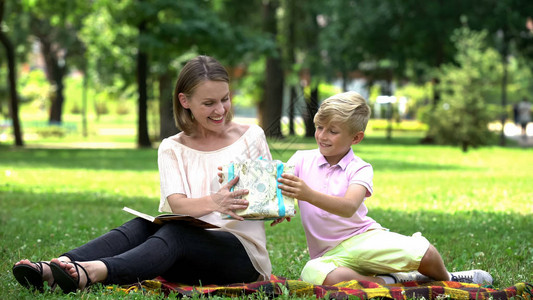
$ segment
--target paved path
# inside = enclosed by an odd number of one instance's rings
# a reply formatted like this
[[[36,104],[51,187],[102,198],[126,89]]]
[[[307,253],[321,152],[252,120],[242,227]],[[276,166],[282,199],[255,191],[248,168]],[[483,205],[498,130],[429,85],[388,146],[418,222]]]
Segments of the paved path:
[[[529,123],[527,128],[526,131],[526,136],[522,136],[521,132],[521,128],[512,123],[507,123],[504,129],[504,133],[508,139],[512,140],[517,141],[517,142],[519,146],[528,148],[529,147],[533,147],[533,123]]]
[[[510,136],[506,137],[510,140],[518,141],[517,142],[520,147],[528,148],[533,147],[533,136],[527,136],[526,138],[519,136]]]

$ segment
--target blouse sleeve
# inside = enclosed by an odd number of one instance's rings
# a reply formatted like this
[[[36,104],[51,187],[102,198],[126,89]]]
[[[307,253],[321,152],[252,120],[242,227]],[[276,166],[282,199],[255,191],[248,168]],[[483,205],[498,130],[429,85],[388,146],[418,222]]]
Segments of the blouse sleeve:
[[[261,156],[266,159],[271,160],[272,158],[267,141],[263,130],[259,127],[259,131],[257,138],[257,142],[256,142],[260,155]]]
[[[162,212],[172,212],[169,203],[168,205],[167,197],[172,194],[186,194],[186,190],[183,185],[183,181],[181,177],[182,171],[180,171],[180,166],[178,158],[170,145],[170,140],[163,140],[158,150],[158,165],[160,177],[160,190],[161,188],[159,211]]]

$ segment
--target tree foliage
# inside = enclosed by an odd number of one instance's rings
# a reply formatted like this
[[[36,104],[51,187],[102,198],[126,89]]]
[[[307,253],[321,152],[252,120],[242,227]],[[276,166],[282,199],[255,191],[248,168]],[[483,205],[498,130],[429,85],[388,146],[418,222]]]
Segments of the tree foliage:
[[[16,69],[16,57],[14,48],[13,44],[10,39],[4,31],[0,27],[0,43],[4,46],[8,63],[8,77],[9,95],[10,93],[9,102],[9,114],[12,120],[14,131],[15,141],[15,145],[20,147],[23,146],[23,142],[22,131],[20,124],[19,117],[19,111],[18,107],[19,103],[17,90]],[[0,26],[3,22],[2,21],[4,16],[5,2],[4,0],[0,0]]]
[[[500,105],[500,113],[506,113],[508,105],[532,90],[530,66],[533,59],[533,29],[526,26],[533,2],[524,0],[436,1],[394,0],[373,1],[359,0],[252,0],[248,1],[232,0],[126,0],[122,1],[98,0],[89,1],[79,0],[22,0],[6,2],[6,9],[12,13],[6,14],[1,28],[12,38],[16,55],[23,58],[33,41],[38,41],[46,59],[48,77],[52,88],[50,121],[60,123],[63,99],[63,77],[74,68],[82,70],[92,88],[105,91],[115,99],[139,97],[139,123],[145,123],[146,104],[159,109],[159,115],[154,117],[160,124],[160,139],[177,132],[172,119],[172,87],[177,74],[187,60],[199,54],[212,55],[227,66],[233,78],[232,90],[241,95],[247,92],[246,102],[258,106],[263,126],[273,130],[274,135],[280,135],[281,102],[287,93],[291,95],[290,112],[291,120],[297,112],[304,116],[307,136],[313,134],[312,118],[321,99],[318,86],[341,79],[345,90],[353,76],[364,76],[369,87],[379,83],[383,94],[393,94],[393,87],[409,83],[424,87],[423,99],[412,105],[411,109],[434,110],[444,115],[442,97],[450,108],[463,95],[458,90],[452,93],[451,82],[476,78],[473,70],[462,70],[467,65],[488,76],[484,79],[493,83],[481,92],[485,110]],[[457,41],[450,38],[455,30],[466,25],[485,34],[484,44],[498,51],[479,50],[484,59],[479,61],[467,55],[458,53]],[[459,100],[473,107],[479,107],[473,99],[481,99],[471,91],[471,98]],[[297,94],[305,95],[305,109],[297,110]],[[487,56],[494,58],[500,64],[492,64],[488,72]],[[148,124],[139,124],[139,134],[147,133]],[[144,57],[145,68],[139,68],[138,57]],[[431,135],[443,126],[430,129]],[[468,147],[482,143],[475,140]],[[430,125],[439,123],[435,119]]]
[[[455,59],[457,64],[444,64],[438,74],[441,83],[442,93],[442,100],[433,112],[430,124],[430,133],[438,143],[459,145],[465,153],[470,147],[477,147],[487,143],[491,134],[488,128],[488,124],[493,118],[487,108],[486,96],[491,87],[499,81],[499,76],[495,75],[500,67],[499,62],[499,54],[495,51],[486,47],[485,43],[487,32],[476,32],[466,28],[460,28],[453,37],[458,51]]]
[[[36,38],[39,43],[44,60],[46,74],[54,92],[50,96],[50,106],[49,123],[61,123],[64,98],[64,79],[68,72],[70,63],[77,66],[83,61],[82,56],[84,47],[78,37],[78,33],[82,25],[81,21],[84,15],[91,12],[91,3],[81,0],[71,1],[67,0],[55,1],[33,0],[25,0],[21,2],[24,9],[24,13],[28,15],[30,32]]]
[[[95,21],[87,22],[87,39],[93,53],[103,52],[107,55],[95,55],[93,64],[101,80],[116,81],[118,74],[125,87],[134,84],[133,57],[139,51],[146,52],[148,60],[148,81],[154,83],[151,87],[150,95],[159,95],[159,103],[160,137],[163,138],[177,132],[172,118],[172,88],[176,75],[186,61],[198,54],[208,54],[229,65],[246,62],[247,58],[257,59],[254,55],[268,50],[272,45],[259,31],[228,18],[225,13],[234,14],[238,11],[245,11],[253,7],[254,2],[230,1],[171,1],[167,0],[123,1],[118,5],[114,1],[100,0],[95,2],[101,13],[94,15]],[[144,29],[140,34],[136,29],[140,22],[144,22]]]

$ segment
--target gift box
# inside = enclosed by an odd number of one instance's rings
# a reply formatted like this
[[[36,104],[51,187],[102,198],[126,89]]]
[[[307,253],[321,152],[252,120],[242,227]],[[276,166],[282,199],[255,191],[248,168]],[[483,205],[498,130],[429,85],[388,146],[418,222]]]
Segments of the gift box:
[[[294,166],[285,164],[278,160],[253,160],[249,159],[242,161],[233,163],[223,166],[222,171],[223,184],[225,184],[237,176],[239,177],[239,181],[232,189],[237,190],[246,189],[250,192],[242,198],[249,200],[249,206],[243,210],[237,210],[236,214],[250,220],[270,220],[282,217],[290,217],[295,215],[295,199],[282,195],[277,179],[284,173],[294,174]]]

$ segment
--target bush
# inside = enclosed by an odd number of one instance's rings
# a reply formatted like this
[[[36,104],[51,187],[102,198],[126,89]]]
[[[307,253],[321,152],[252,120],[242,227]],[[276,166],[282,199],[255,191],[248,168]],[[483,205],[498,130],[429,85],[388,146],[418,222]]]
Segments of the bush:
[[[43,138],[55,137],[62,138],[66,135],[67,131],[67,129],[63,127],[55,125],[51,125],[49,126],[43,127],[39,127],[35,129],[36,134]]]
[[[116,107],[116,113],[119,115],[126,115],[130,112],[130,108],[127,102],[125,101],[119,101]]]
[[[74,102],[71,107],[70,110],[71,113],[77,115],[77,114],[81,114],[82,112],[82,110],[80,106],[77,102]]]
[[[397,131],[407,131],[411,132],[416,131],[425,131],[428,129],[427,125],[418,121],[404,120],[400,121],[392,121],[392,130]],[[373,130],[387,130],[389,125],[389,121],[385,119],[370,119],[368,126]]]
[[[95,110],[98,116],[99,115],[105,115],[109,113],[109,109],[105,101],[95,101]]]

